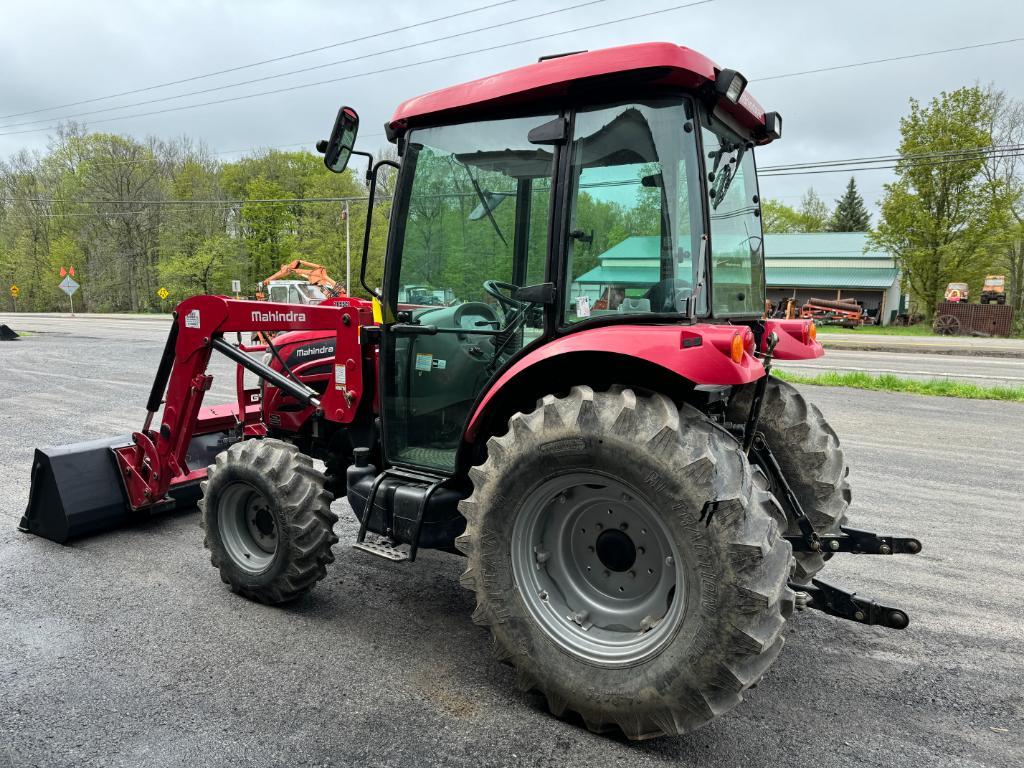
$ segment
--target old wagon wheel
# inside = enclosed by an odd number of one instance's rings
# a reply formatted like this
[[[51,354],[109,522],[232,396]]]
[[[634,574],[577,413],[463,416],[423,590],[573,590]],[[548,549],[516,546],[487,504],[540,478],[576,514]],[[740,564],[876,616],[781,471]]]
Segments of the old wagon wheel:
[[[961,329],[961,325],[959,319],[953,315],[946,314],[937,316],[934,322],[933,328],[935,332],[941,335],[959,335]]]

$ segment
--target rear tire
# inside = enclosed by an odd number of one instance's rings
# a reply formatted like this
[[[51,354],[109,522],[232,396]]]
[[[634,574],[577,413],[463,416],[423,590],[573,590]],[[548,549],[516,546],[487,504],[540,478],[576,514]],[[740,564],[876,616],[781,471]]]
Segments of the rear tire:
[[[787,586],[792,553],[770,512],[771,495],[753,485],[751,469],[736,442],[693,407],[678,408],[665,396],[639,397],[629,388],[600,393],[578,386],[565,397],[546,396],[532,413],[513,415],[506,435],[489,439],[486,463],[470,470],[474,493],[459,505],[468,529],[455,543],[469,558],[461,583],[477,594],[473,622],[490,628],[496,657],[517,667],[519,688],[543,692],[552,714],[578,713],[591,731],[619,728],[631,740],[692,731],[740,703],[744,691],[759,680],[784,645],[782,629],[793,608],[793,595]],[[659,566],[673,580],[665,584]]]
[[[205,534],[204,545],[211,553],[211,562],[234,592],[266,604],[282,604],[293,600],[309,591],[326,573],[326,565],[335,560],[331,548],[338,540],[332,529],[338,518],[329,508],[333,497],[324,488],[325,476],[314,468],[312,459],[287,442],[271,439],[248,439],[234,445],[217,456],[202,485],[203,497],[199,502]]]
[[[818,534],[838,534],[847,521],[846,514],[852,498],[848,480],[849,470],[837,435],[816,406],[808,402],[795,387],[774,377],[769,377],[763,403],[759,427],[807,517]],[[796,568],[794,581],[805,585],[825,565],[825,558],[819,553],[795,552]],[[744,388],[730,401],[727,419],[735,423],[745,423],[753,395],[753,383]],[[785,526],[787,536],[800,536],[800,529],[794,524]]]

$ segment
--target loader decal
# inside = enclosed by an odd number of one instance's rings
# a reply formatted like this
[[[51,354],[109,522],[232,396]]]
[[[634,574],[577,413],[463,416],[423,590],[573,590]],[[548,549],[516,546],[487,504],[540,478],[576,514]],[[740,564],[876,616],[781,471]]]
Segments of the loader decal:
[[[306,317],[305,313],[292,311],[283,312],[279,311],[267,311],[253,310],[251,313],[251,322],[284,322],[288,323],[295,322],[306,322]]]

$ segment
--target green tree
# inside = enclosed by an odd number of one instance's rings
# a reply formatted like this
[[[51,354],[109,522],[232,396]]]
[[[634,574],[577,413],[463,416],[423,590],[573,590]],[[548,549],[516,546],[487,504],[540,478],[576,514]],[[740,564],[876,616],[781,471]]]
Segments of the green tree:
[[[278,183],[260,176],[247,183],[245,190],[245,199],[255,201],[243,203],[241,211],[242,236],[248,250],[250,261],[250,282],[254,283],[277,271],[281,264],[293,260],[297,233],[297,222],[295,208],[285,201],[295,198],[295,193],[288,192]]]
[[[238,270],[241,257],[239,240],[221,233],[204,240],[194,251],[180,252],[164,260],[159,266],[158,273],[162,284],[176,301],[197,294],[225,294],[229,293],[230,281]]]
[[[813,188],[809,188],[802,198],[799,211],[803,227],[800,231],[807,232],[820,232],[827,231],[831,217],[831,213],[825,203]]]
[[[991,145],[992,100],[990,94],[976,85],[942,93],[925,105],[911,98],[909,114],[900,120],[900,160],[896,169],[897,180],[886,185],[878,227],[870,234],[873,246],[893,253],[902,269],[902,280],[920,312],[931,317],[948,281],[966,281],[977,291],[985,273],[992,268],[991,240],[1005,220],[1009,202],[1004,183],[983,174],[985,156],[958,155],[955,162],[938,158],[921,159],[920,154],[982,149]]]
[[[837,232],[867,232],[870,228],[870,218],[862,197],[857,190],[855,179],[851,176],[844,194],[836,203],[829,226],[830,231]]]
[[[762,227],[766,233],[793,233],[805,231],[800,212],[794,208],[776,200],[764,199],[761,204]]]

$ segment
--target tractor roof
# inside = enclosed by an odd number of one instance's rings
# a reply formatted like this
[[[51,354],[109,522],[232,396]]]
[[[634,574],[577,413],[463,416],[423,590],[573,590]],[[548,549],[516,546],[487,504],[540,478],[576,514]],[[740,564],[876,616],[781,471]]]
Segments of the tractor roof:
[[[713,84],[720,67],[697,51],[670,43],[644,43],[560,56],[409,99],[398,106],[387,126],[389,135],[400,134],[410,127],[460,120],[493,118],[534,105],[555,103],[577,92],[582,87],[600,85],[602,94],[609,94],[616,85],[627,86],[626,93],[640,85],[662,86],[696,89]],[[765,124],[765,113],[760,104],[744,90],[738,105],[721,100],[721,106],[746,128],[756,131]]]

